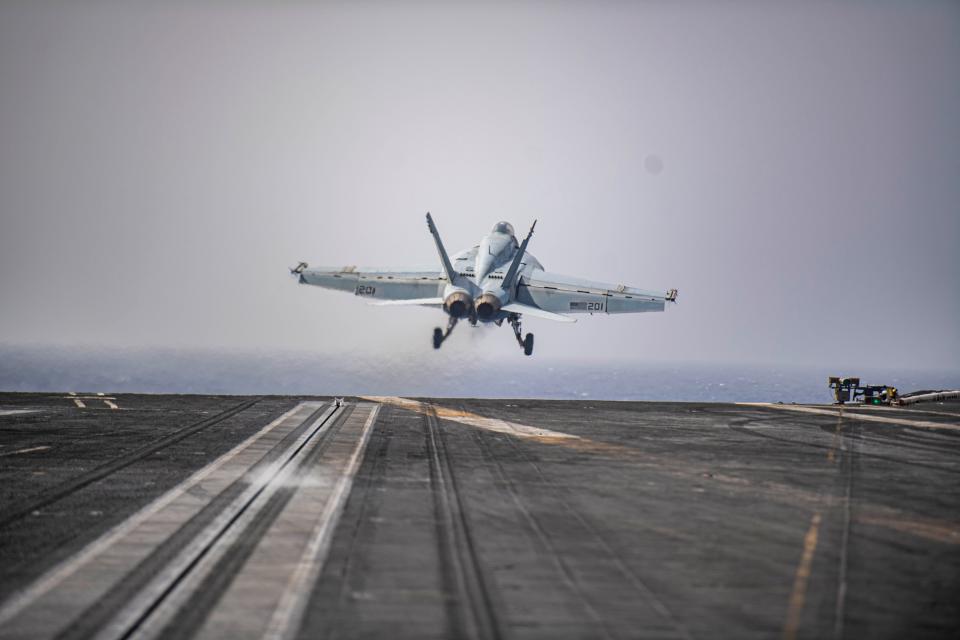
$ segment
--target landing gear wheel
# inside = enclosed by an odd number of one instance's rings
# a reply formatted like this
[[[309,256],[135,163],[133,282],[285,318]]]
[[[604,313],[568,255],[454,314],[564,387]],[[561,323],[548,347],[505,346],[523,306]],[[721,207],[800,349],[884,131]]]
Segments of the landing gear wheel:
[[[433,343],[434,349],[439,349],[443,342],[447,339],[458,322],[458,318],[454,316],[450,316],[448,322],[448,326],[445,332],[440,327],[434,328],[433,337]]]
[[[534,337],[532,333],[527,333],[525,339],[522,336],[521,329],[520,316],[514,313],[509,315],[507,319],[508,319],[513,330],[516,341],[521,347],[526,355],[528,356],[532,354]]]

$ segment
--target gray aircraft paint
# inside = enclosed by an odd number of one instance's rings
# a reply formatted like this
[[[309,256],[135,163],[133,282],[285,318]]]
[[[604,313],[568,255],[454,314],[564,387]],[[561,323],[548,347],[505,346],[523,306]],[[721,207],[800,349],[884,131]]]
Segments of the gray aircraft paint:
[[[533,227],[522,245],[518,243],[512,225],[501,221],[472,248],[448,258],[433,221],[428,213],[428,226],[435,237],[441,264],[440,270],[419,272],[408,269],[388,271],[351,266],[338,269],[329,267],[311,268],[305,262],[291,270],[300,284],[352,292],[357,296],[376,302],[385,301],[439,307],[449,312],[446,303],[451,297],[466,294],[474,304],[495,295],[502,306],[492,315],[486,317],[477,310],[470,317],[471,323],[492,322],[499,324],[513,316],[534,315],[545,319],[564,320],[566,316],[553,314],[608,313],[630,313],[662,311],[670,294],[643,290],[621,284],[612,284],[559,275],[545,271],[539,261],[525,249],[533,233]]]

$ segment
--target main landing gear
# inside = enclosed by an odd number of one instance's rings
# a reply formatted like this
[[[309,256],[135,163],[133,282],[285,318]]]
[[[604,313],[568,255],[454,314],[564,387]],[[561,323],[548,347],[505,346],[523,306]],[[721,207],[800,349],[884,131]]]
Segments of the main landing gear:
[[[521,331],[520,318],[519,314],[510,314],[507,318],[513,330],[516,340],[523,350],[524,354],[528,356],[532,355],[534,344],[534,335],[528,332],[524,338]],[[458,321],[457,317],[449,316],[448,325],[446,331],[437,326],[433,333],[433,345],[434,349],[439,349],[444,341],[448,338]],[[495,323],[500,325],[502,319]]]
[[[527,333],[524,339],[522,336],[520,321],[520,316],[516,314],[511,314],[508,319],[514,332],[515,337],[518,343],[523,349],[525,355],[529,356],[533,353],[534,339],[534,335],[531,333]]]
[[[450,315],[447,328],[445,332],[439,327],[435,327],[433,334],[433,345],[434,349],[439,349],[444,340],[448,337],[458,322],[458,318]]]

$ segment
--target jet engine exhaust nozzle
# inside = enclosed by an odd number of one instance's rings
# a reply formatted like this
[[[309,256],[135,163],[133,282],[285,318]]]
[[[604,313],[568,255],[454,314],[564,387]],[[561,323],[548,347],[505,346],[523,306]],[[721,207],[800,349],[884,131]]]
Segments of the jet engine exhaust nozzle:
[[[502,303],[498,297],[489,293],[485,293],[477,301],[477,314],[480,320],[493,320],[501,309]]]
[[[460,319],[470,315],[473,307],[473,301],[470,295],[463,291],[457,291],[448,295],[444,302],[444,308],[450,316]]]

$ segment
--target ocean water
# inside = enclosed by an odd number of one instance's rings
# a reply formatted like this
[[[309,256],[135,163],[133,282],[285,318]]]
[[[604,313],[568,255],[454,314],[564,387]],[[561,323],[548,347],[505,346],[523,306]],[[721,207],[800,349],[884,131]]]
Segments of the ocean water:
[[[820,403],[832,401],[826,380],[829,375],[859,375],[865,384],[891,384],[904,392],[925,389],[960,389],[960,371],[906,371],[889,368],[841,369],[815,366],[621,362],[592,362],[538,358],[485,359],[479,355],[468,359],[440,352],[407,352],[391,358],[348,353],[233,352],[206,350],[142,349],[135,350],[0,346],[0,391],[46,391],[229,394],[350,395],[392,395],[422,397],[501,397],[518,398],[737,402],[742,401]]]

